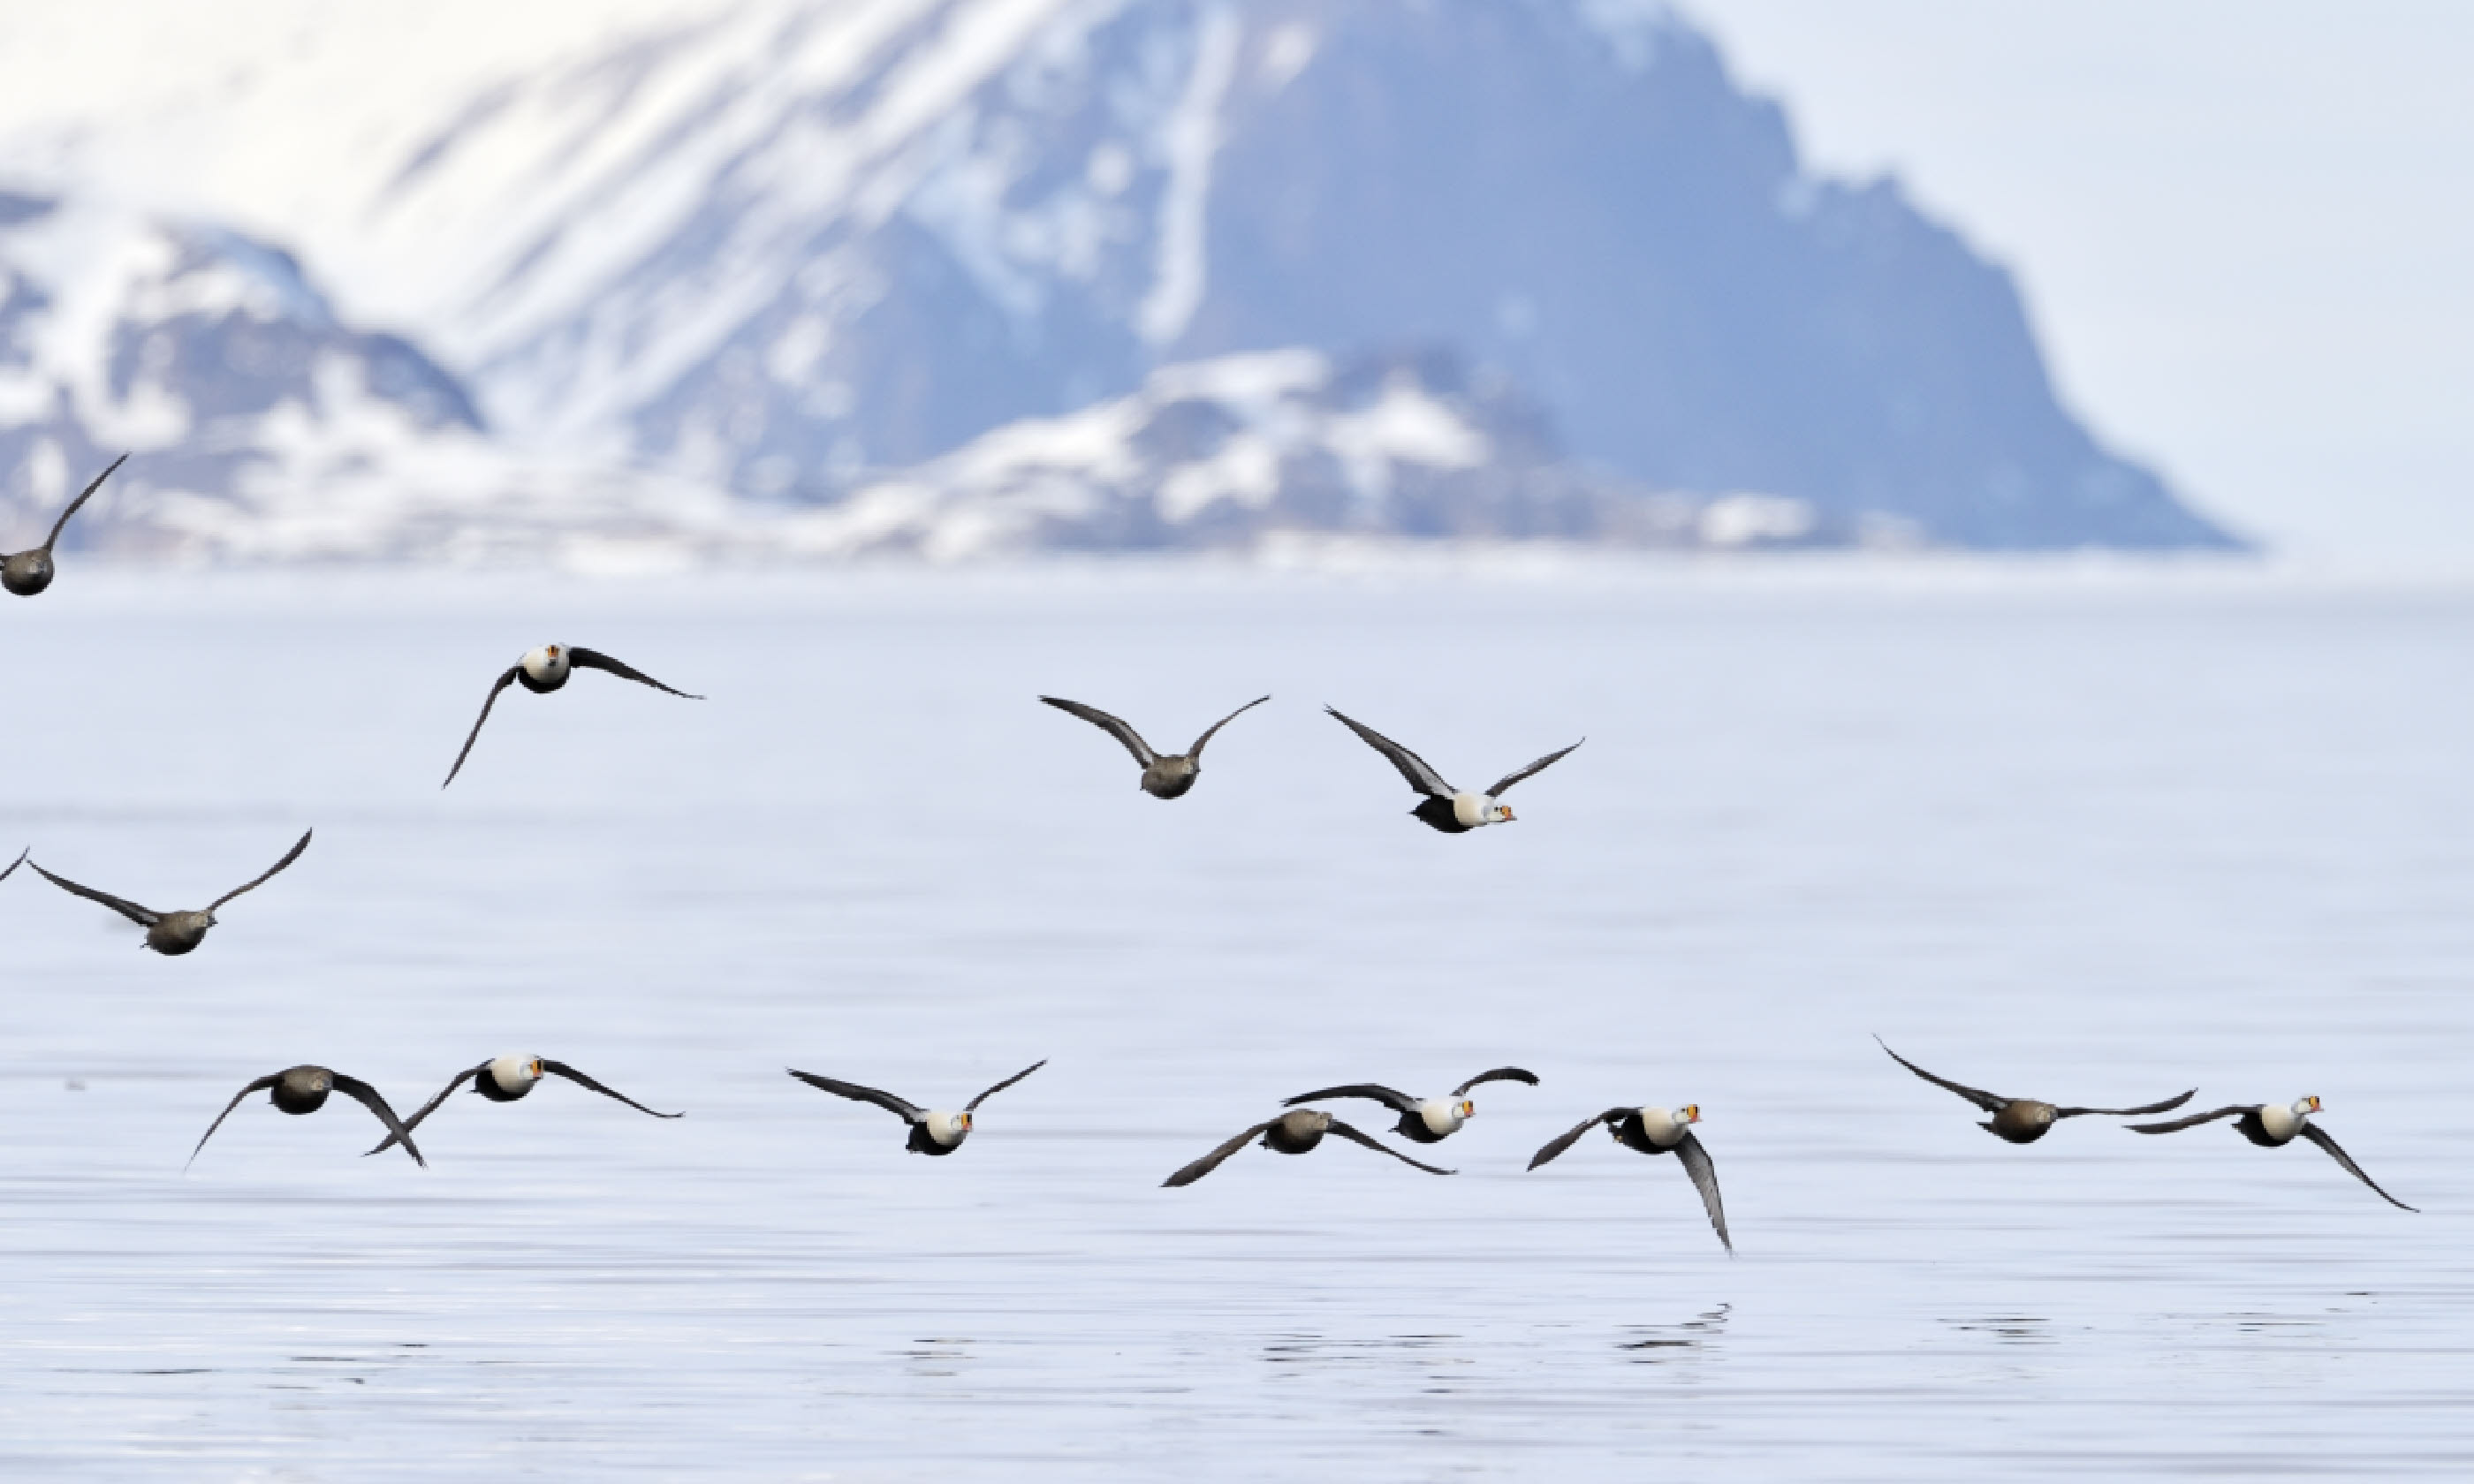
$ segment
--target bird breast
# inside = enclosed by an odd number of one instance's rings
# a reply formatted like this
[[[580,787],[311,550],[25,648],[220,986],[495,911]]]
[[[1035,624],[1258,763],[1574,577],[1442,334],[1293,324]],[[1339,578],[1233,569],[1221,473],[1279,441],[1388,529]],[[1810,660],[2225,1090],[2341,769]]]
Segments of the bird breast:
[[[1419,1113],[1426,1128],[1437,1136],[1444,1136],[1457,1132],[1467,1121],[1459,1114],[1457,1101],[1443,1099],[1426,1099],[1419,1104]]]
[[[1675,1117],[1672,1112],[1663,1108],[1644,1107],[1637,1111],[1644,1132],[1650,1142],[1661,1149],[1669,1149],[1680,1143],[1688,1126]]]
[[[1488,815],[1492,800],[1485,795],[1467,791],[1463,791],[1454,795],[1451,802],[1454,817],[1464,827],[1474,828],[1490,823]]]
[[[959,1145],[967,1136],[967,1131],[960,1127],[958,1114],[942,1111],[930,1111],[923,1117],[922,1124],[931,1139],[941,1147],[952,1148]]]
[[[532,682],[548,688],[554,688],[567,679],[571,664],[564,647],[553,645],[537,648],[526,653],[521,661],[523,672]]]
[[[511,1099],[524,1096],[538,1079],[533,1076],[531,1069],[534,1059],[528,1056],[506,1055],[496,1058],[488,1065],[487,1075],[497,1090]]]
[[[2264,1132],[2278,1144],[2290,1141],[2300,1132],[2307,1116],[2284,1106],[2269,1104],[2260,1110],[2259,1120]]]

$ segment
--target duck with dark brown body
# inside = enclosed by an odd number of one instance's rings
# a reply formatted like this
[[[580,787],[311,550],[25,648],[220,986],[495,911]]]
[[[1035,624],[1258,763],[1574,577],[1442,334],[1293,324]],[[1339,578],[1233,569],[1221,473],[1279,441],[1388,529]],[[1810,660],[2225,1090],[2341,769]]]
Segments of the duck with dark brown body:
[[[1162,1183],[1167,1186],[1185,1186],[1204,1177],[1259,1137],[1263,1148],[1286,1155],[1303,1155],[1318,1147],[1327,1133],[1389,1156],[1433,1175],[1449,1175],[1456,1172],[1425,1164],[1387,1146],[1324,1112],[1298,1108],[1276,1118],[1260,1123],[1228,1139],[1209,1153],[1176,1171]]]
[[[1183,754],[1158,754],[1129,724],[1112,714],[1077,702],[1050,696],[1040,696],[1042,702],[1101,728],[1120,742],[1142,767],[1137,786],[1152,797],[1166,801],[1180,798],[1192,789],[1199,777],[1202,751],[1214,734],[1243,712],[1271,699],[1268,695],[1241,706],[1208,728]]]
[[[224,1120],[254,1091],[267,1090],[274,1105],[287,1114],[303,1115],[316,1112],[325,1105],[332,1091],[341,1091],[366,1106],[416,1161],[425,1167],[425,1161],[409,1136],[408,1131],[377,1090],[362,1081],[319,1065],[303,1065],[255,1079],[237,1092],[201,1138],[190,1158],[191,1163]]]
[[[41,546],[0,557],[0,586],[12,594],[30,597],[43,592],[57,575],[52,551],[69,520],[129,456],[124,454],[98,475],[65,509]]]
[[[1961,1096],[1993,1115],[1978,1126],[2014,1145],[2031,1143],[2041,1138],[2058,1119],[2085,1115],[2133,1116],[2169,1112],[2188,1102],[2195,1093],[2195,1088],[2160,1102],[2130,1108],[2109,1109],[2057,1106],[2041,1100],[2004,1097],[1962,1085],[1931,1073],[1899,1056],[1876,1039],[1887,1055],[1918,1077]]]
[[[209,929],[218,924],[217,910],[238,897],[261,885],[290,866],[304,850],[315,831],[306,831],[282,858],[258,876],[222,896],[204,909],[158,912],[129,900],[67,880],[32,862],[33,869],[65,891],[110,908],[147,929],[141,945],[167,956],[183,956],[198,947]]]

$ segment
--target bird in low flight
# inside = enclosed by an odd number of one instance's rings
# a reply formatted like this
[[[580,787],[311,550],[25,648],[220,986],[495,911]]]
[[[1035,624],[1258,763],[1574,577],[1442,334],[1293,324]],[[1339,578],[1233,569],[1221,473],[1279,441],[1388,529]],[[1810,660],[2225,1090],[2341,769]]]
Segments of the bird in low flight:
[[[531,692],[544,695],[565,686],[574,668],[598,669],[685,699],[706,699],[668,686],[613,658],[587,648],[552,643],[528,651],[495,681],[479,715],[441,788],[450,785],[469,755],[499,695],[511,684],[519,683]]]
[[[1672,1111],[1655,1106],[1612,1108],[1584,1121],[1540,1149],[1526,1167],[1533,1171],[1563,1154],[1591,1127],[1604,1125],[1617,1144],[1649,1156],[1675,1153],[1698,1191],[1712,1228],[1731,1256],[1732,1247],[1713,1162],[1690,1129],[1701,1120],[1697,1103]]]
[[[939,1157],[954,1153],[973,1131],[975,1111],[991,1096],[1045,1066],[1045,1058],[979,1093],[959,1113],[922,1108],[881,1089],[788,1067],[788,1075],[829,1093],[881,1107],[902,1117],[909,1126],[906,1147],[909,1152]]]
[[[190,1164],[224,1120],[253,1092],[266,1089],[274,1105],[286,1114],[303,1115],[319,1111],[332,1091],[341,1091],[365,1105],[419,1164],[426,1163],[405,1127],[376,1089],[362,1081],[319,1065],[303,1065],[255,1079],[237,1092],[201,1138],[190,1158]]]
[[[1183,754],[1157,754],[1130,725],[1110,713],[1076,702],[1044,695],[1038,698],[1044,703],[1095,725],[1119,740],[1143,768],[1137,786],[1156,799],[1175,800],[1191,790],[1199,777],[1202,750],[1216,732],[1246,710],[1271,700],[1269,694],[1243,706],[1207,729]]]
[[[2195,1089],[2149,1105],[2118,1109],[2061,1107],[2040,1100],[2005,1097],[1965,1086],[1928,1072],[1892,1051],[1876,1038],[1887,1055],[1918,1077],[1953,1092],[1993,1114],[1978,1126],[2013,1144],[2032,1143],[2043,1137],[2057,1119],[2085,1115],[2135,1116],[2170,1112],[2187,1103],[2195,1093]]]
[[[56,574],[52,551],[69,520],[97,490],[130,456],[125,453],[103,471],[64,509],[42,546],[0,557],[0,586],[12,594],[30,597],[41,593],[50,586]]]
[[[2318,1096],[2305,1096],[2289,1105],[2234,1105],[2160,1123],[2128,1125],[2135,1132],[2149,1135],[2168,1134],[2227,1117],[2236,1118],[2235,1130],[2255,1145],[2272,1148],[2285,1146],[2298,1137],[2316,1144],[2389,1204],[2410,1211],[2417,1211],[2382,1189],[2328,1134],[2310,1119],[2323,1109]]]
[[[1285,1100],[1284,1107],[1335,1098],[1361,1098],[1381,1102],[1400,1114],[1395,1130],[1400,1136],[1420,1143],[1436,1143],[1460,1130],[1474,1113],[1474,1104],[1465,1096],[1473,1088],[1489,1082],[1510,1081],[1537,1087],[1539,1079],[1532,1073],[1519,1067],[1500,1067],[1478,1073],[1454,1089],[1448,1098],[1419,1099],[1384,1086],[1371,1084],[1346,1085],[1320,1089]]]
[[[1256,1125],[1227,1140],[1210,1152],[1174,1172],[1163,1183],[1163,1186],[1184,1186],[1201,1179],[1259,1137],[1264,1148],[1286,1155],[1301,1155],[1313,1151],[1328,1133],[1392,1157],[1433,1175],[1450,1175],[1456,1172],[1423,1163],[1386,1145],[1324,1112],[1298,1108],[1273,1119]]]
[[[223,895],[204,909],[162,913],[65,879],[32,862],[33,869],[63,890],[109,907],[147,929],[142,945],[168,956],[183,955],[197,948],[209,929],[218,924],[217,910],[238,897],[258,887],[290,866],[303,853],[315,831],[306,831],[281,858],[259,876]]]
[[[650,1115],[667,1119],[682,1117],[684,1113],[663,1113],[642,1105],[567,1065],[554,1060],[513,1054],[493,1059],[459,1073],[403,1124],[406,1132],[417,1128],[445,1103],[449,1096],[469,1080],[472,1091],[493,1102],[505,1103],[523,1099],[546,1076],[557,1075]],[[394,1146],[400,1139],[394,1132],[364,1155],[375,1155]]]
[[[1457,833],[1516,820],[1513,812],[1498,797],[1518,782],[1545,769],[1583,744],[1578,742],[1539,758],[1500,779],[1482,793],[1456,789],[1418,754],[1327,706],[1326,710],[1395,765],[1413,789],[1423,796],[1411,813],[1439,832]]]

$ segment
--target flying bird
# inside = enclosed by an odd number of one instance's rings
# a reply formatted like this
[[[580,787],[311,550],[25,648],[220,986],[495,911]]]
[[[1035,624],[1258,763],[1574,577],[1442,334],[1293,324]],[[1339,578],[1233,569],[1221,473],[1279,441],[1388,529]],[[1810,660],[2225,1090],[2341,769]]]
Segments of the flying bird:
[[[1920,1078],[1959,1095],[1994,1115],[1977,1126],[2014,1144],[2032,1143],[2043,1137],[2057,1119],[2084,1115],[2133,1116],[2170,1112],[2188,1102],[2196,1093],[2195,1089],[2157,1103],[2131,1108],[2110,1109],[2056,1106],[2040,1100],[2003,1097],[1934,1075],[1895,1053],[1876,1037],[1877,1042],[1895,1061]]]
[[[1646,1155],[1676,1154],[1700,1195],[1712,1227],[1729,1253],[1733,1253],[1714,1165],[1689,1126],[1701,1121],[1698,1105],[1687,1105],[1674,1112],[1661,1107],[1616,1107],[1589,1118],[1540,1149],[1526,1167],[1533,1171],[1560,1156],[1592,1127],[1604,1125],[1617,1144]]]
[[[50,586],[56,574],[52,551],[69,520],[129,455],[125,453],[103,471],[64,509],[42,546],[0,557],[0,586],[12,594],[30,597],[41,593]]]
[[[1439,832],[1457,833],[1516,820],[1512,810],[1497,801],[1509,788],[1553,764],[1583,744],[1578,742],[1538,759],[1501,778],[1482,793],[1455,789],[1418,754],[1327,706],[1326,710],[1392,762],[1414,790],[1423,796],[1411,813]]]
[[[1315,1149],[1328,1133],[1387,1155],[1433,1175],[1449,1175],[1456,1172],[1423,1163],[1389,1147],[1326,1113],[1299,1108],[1272,1120],[1251,1127],[1167,1177],[1163,1186],[1183,1186],[1200,1180],[1259,1137],[1263,1147],[1286,1155],[1302,1155]]]
[[[2344,1168],[2390,1204],[2410,1211],[2417,1211],[2382,1189],[2326,1132],[2309,1119],[2323,1109],[2317,1096],[2306,1096],[2290,1105],[2234,1105],[2160,1123],[2128,1125],[2136,1132],[2151,1135],[2168,1134],[2223,1118],[2234,1117],[2236,1131],[2255,1145],[2272,1148],[2288,1145],[2298,1136],[2318,1146]]]
[[[557,1075],[658,1118],[679,1118],[683,1113],[665,1113],[649,1109],[563,1063],[544,1058],[512,1054],[495,1058],[457,1074],[441,1090],[403,1123],[405,1131],[416,1129],[445,1103],[446,1099],[469,1080],[472,1091],[497,1103],[521,1101],[547,1075]],[[365,1154],[373,1156],[394,1146],[400,1139],[394,1133]]]
[[[520,683],[530,692],[545,694],[564,687],[575,667],[601,670],[684,699],[706,699],[668,686],[613,658],[581,646],[565,646],[553,643],[528,651],[495,681],[479,715],[441,789],[450,784],[466,760],[498,696],[512,683]]]
[[[303,1065],[255,1079],[237,1092],[201,1138],[190,1158],[190,1164],[224,1120],[253,1092],[268,1089],[273,1105],[285,1113],[299,1115],[318,1112],[332,1091],[341,1091],[360,1102],[388,1128],[392,1139],[400,1140],[410,1156],[425,1168],[425,1161],[409,1136],[409,1132],[376,1089],[361,1081],[322,1066]]]
[[[1321,1089],[1287,1099],[1283,1107],[1335,1098],[1361,1098],[1381,1102],[1400,1114],[1395,1132],[1418,1143],[1437,1143],[1462,1128],[1474,1112],[1474,1104],[1465,1097],[1472,1088],[1489,1082],[1511,1081],[1535,1087],[1540,1079],[1519,1067],[1501,1067],[1478,1073],[1454,1089],[1448,1098],[1419,1099],[1390,1088],[1372,1084],[1345,1085]]]
[[[1139,787],[1155,798],[1172,801],[1190,791],[1199,777],[1202,750],[1214,734],[1236,716],[1272,699],[1267,695],[1238,708],[1208,728],[1183,754],[1157,754],[1131,726],[1116,716],[1079,703],[1044,695],[1040,701],[1103,729],[1125,746],[1143,769],[1138,781]]]
[[[1045,1066],[1044,1059],[980,1092],[959,1113],[921,1108],[894,1095],[876,1089],[787,1067],[788,1075],[829,1093],[881,1107],[902,1117],[909,1126],[906,1148],[912,1153],[940,1157],[954,1153],[973,1131],[975,1110],[991,1096]]]
[[[217,910],[238,897],[258,887],[290,866],[304,850],[315,831],[306,831],[275,865],[254,879],[218,898],[205,909],[162,913],[65,879],[32,862],[33,869],[63,890],[109,907],[147,929],[142,945],[168,956],[184,955],[199,946],[209,928],[218,924]]]

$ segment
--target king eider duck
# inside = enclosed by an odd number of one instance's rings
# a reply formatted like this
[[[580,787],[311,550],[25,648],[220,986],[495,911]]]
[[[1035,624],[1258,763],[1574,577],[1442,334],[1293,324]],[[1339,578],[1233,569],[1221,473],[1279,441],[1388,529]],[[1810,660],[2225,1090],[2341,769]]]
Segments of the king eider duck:
[[[1038,698],[1044,703],[1101,728],[1124,745],[1142,768],[1137,786],[1152,797],[1166,801],[1179,798],[1192,789],[1198,778],[1203,748],[1217,731],[1245,711],[1271,699],[1268,695],[1243,706],[1207,729],[1183,754],[1158,754],[1128,723],[1114,715],[1076,702],[1044,695]]]
[[[1338,1098],[1361,1098],[1381,1102],[1400,1114],[1395,1132],[1418,1143],[1436,1143],[1460,1130],[1474,1113],[1474,1104],[1465,1096],[1472,1088],[1489,1082],[1509,1081],[1537,1087],[1539,1078],[1519,1067],[1501,1067],[1479,1073],[1455,1088],[1448,1098],[1419,1099],[1384,1086],[1370,1084],[1346,1085],[1320,1089],[1286,1100],[1283,1106],[1294,1107],[1310,1102]]]
[[[2014,1145],[2031,1143],[2042,1137],[2057,1119],[2085,1115],[2136,1116],[2169,1112],[2187,1103],[2196,1093],[2195,1089],[2154,1104],[2120,1109],[2063,1107],[2033,1099],[2004,1097],[1950,1081],[1929,1072],[1893,1052],[1876,1037],[1877,1042],[1895,1061],[1920,1078],[1961,1096],[1994,1116],[1978,1126]]]
[[[991,1096],[1045,1066],[1045,1059],[993,1085],[970,1100],[960,1113],[925,1109],[880,1089],[787,1067],[788,1075],[829,1093],[881,1107],[903,1118],[909,1127],[906,1147],[909,1152],[937,1157],[950,1155],[959,1147],[973,1131],[975,1111]]]
[[[597,669],[685,699],[706,699],[668,686],[613,658],[580,646],[565,646],[553,643],[530,650],[495,681],[480,713],[441,789],[450,784],[466,760],[498,696],[511,684],[520,683],[532,693],[545,694],[563,688],[575,667]]]
[[[319,1111],[332,1091],[341,1091],[363,1104],[386,1126],[392,1137],[399,1140],[418,1164],[426,1165],[410,1134],[384,1099],[373,1087],[359,1080],[322,1066],[303,1065],[255,1079],[237,1092],[201,1138],[189,1159],[191,1163],[224,1120],[252,1093],[266,1089],[274,1105],[287,1114],[302,1115]]]
[[[446,1099],[469,1080],[472,1091],[493,1102],[507,1103],[523,1099],[546,1076],[557,1075],[654,1117],[671,1119],[682,1117],[684,1113],[665,1113],[649,1109],[561,1062],[538,1057],[512,1054],[501,1056],[456,1074],[444,1089],[404,1122],[406,1131],[416,1129],[445,1103]],[[399,1141],[393,1133],[365,1154],[379,1154]]]
[[[1533,1171],[1560,1156],[1592,1127],[1604,1125],[1617,1144],[1646,1155],[1676,1154],[1698,1191],[1714,1231],[1731,1256],[1732,1247],[1713,1162],[1689,1127],[1701,1120],[1698,1105],[1686,1105],[1675,1112],[1660,1107],[1616,1107],[1585,1120],[1540,1149],[1526,1167]]]
[[[124,453],[100,474],[64,509],[42,546],[0,557],[0,586],[12,594],[30,597],[41,593],[50,586],[56,574],[52,551],[69,520],[129,455]]]
[[[2317,1096],[2305,1096],[2289,1105],[2234,1105],[2160,1123],[2128,1125],[2135,1132],[2149,1135],[2168,1134],[2223,1118],[2234,1117],[2236,1131],[2255,1145],[2272,1148],[2288,1145],[2298,1136],[2320,1147],[2345,1169],[2389,1203],[2409,1211],[2417,1211],[2382,1189],[2326,1132],[2309,1119],[2323,1109]]]
[[[1232,1137],[1205,1155],[1176,1171],[1163,1182],[1163,1186],[1184,1186],[1201,1179],[1259,1137],[1264,1148],[1286,1155],[1303,1155],[1315,1149],[1328,1133],[1392,1157],[1432,1175],[1449,1175],[1456,1172],[1426,1164],[1381,1143],[1364,1133],[1323,1112],[1298,1108],[1273,1119],[1256,1125]]]
[[[1578,742],[1539,758],[1500,779],[1482,793],[1457,790],[1418,754],[1327,706],[1326,710],[1390,761],[1414,789],[1423,797],[1411,813],[1437,831],[1452,833],[1466,832],[1485,826],[1515,821],[1514,811],[1497,801],[1509,788],[1553,764],[1582,744]]]
[[[109,907],[147,929],[141,945],[168,956],[183,955],[198,947],[209,929],[218,924],[217,910],[238,897],[260,886],[296,861],[310,842],[313,831],[308,831],[273,866],[254,879],[215,899],[206,909],[162,913],[62,878],[34,862],[32,868],[63,890]]]

